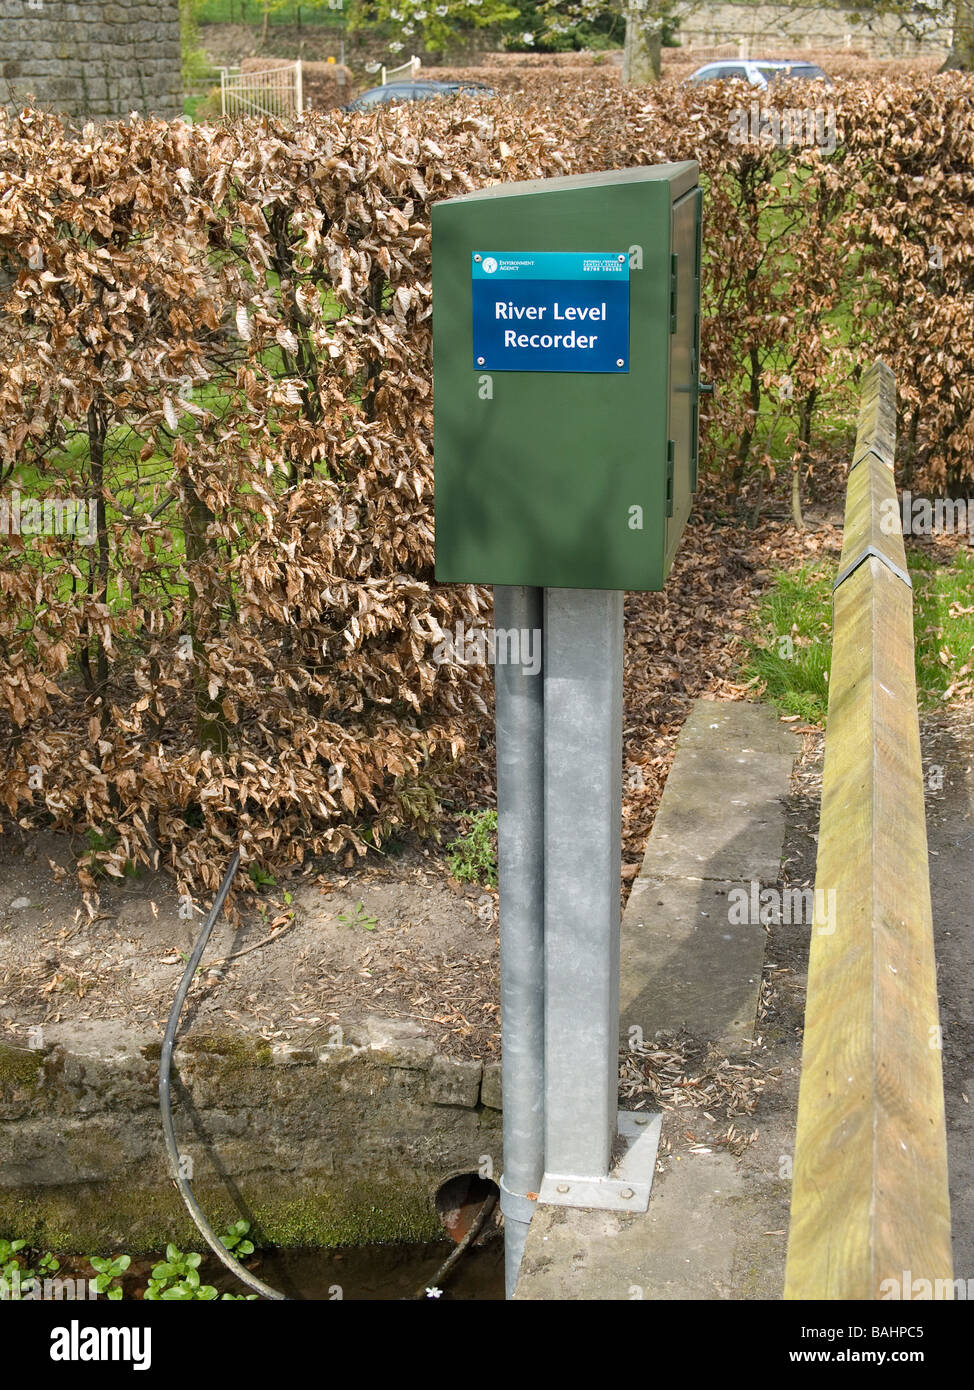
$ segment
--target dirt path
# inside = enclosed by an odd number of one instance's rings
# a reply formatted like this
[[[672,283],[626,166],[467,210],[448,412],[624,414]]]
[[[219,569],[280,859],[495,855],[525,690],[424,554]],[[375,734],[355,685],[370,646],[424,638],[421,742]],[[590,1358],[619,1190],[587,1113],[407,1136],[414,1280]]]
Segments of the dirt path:
[[[974,901],[970,876],[974,867],[974,711],[968,708],[920,721],[926,781],[927,823],[936,954],[944,1046],[943,1058],[955,1278],[968,1279],[968,1289],[974,1289],[974,1124],[971,1113],[974,1096]]]
[[[499,1053],[496,892],[454,883],[443,860],[414,848],[392,858],[371,857],[352,872],[311,869],[282,885],[264,889],[256,907],[243,906],[239,926],[222,920],[214,930],[186,1013],[196,1029],[248,1029],[271,1041],[327,1041],[331,1028],[349,1026],[371,1014],[418,1021],[426,1034],[455,1054],[487,1059]],[[0,847],[0,1030],[14,1042],[47,1023],[116,1018],[162,1028],[203,914],[178,901],[172,881],[160,874],[104,885],[97,915],[89,920],[72,875],[74,849],[68,836],[33,834]]]
[[[974,867],[974,708],[969,706],[921,717],[921,743],[926,784],[927,829],[941,1021],[944,1037],[943,1061],[955,1278],[974,1282],[974,1126],[974,897],[968,876]],[[763,1022],[759,1020],[756,1059],[769,1047],[781,1078],[778,1086],[769,1087],[752,1116],[760,1140],[745,1153],[744,1165],[755,1182],[770,1175],[773,1155],[792,1156],[808,958],[807,927],[776,926],[770,932],[764,979]],[[805,757],[796,771],[782,871],[782,884],[798,887],[814,883],[822,765],[822,738],[808,738]],[[787,1228],[787,1202],[780,1207],[782,1229]],[[776,1257],[783,1274],[784,1236]]]

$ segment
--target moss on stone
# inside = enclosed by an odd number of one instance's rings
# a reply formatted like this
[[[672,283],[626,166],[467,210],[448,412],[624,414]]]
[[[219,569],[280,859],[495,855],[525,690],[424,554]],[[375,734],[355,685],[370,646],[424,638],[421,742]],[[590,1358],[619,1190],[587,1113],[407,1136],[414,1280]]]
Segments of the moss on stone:
[[[235,1182],[240,1202],[232,1201],[224,1186],[194,1185],[194,1192],[209,1220],[218,1231],[243,1216],[252,1222],[254,1240],[263,1246],[328,1248],[385,1243],[423,1242],[443,1234],[434,1208],[432,1189],[416,1182],[407,1185],[325,1174],[303,1179],[299,1193],[291,1181],[268,1182],[265,1175]],[[183,1249],[203,1249],[202,1238],[172,1187],[145,1188],[113,1183],[0,1191],[0,1231],[10,1238],[25,1238],[33,1247],[68,1253],[141,1253],[162,1250],[170,1240]]]
[[[417,1187],[392,1189],[384,1183],[381,1198],[372,1182],[346,1180],[337,1187],[335,1177],[330,1177],[330,1190],[281,1202],[257,1221],[264,1237],[275,1245],[333,1247],[385,1243],[403,1243],[430,1240],[442,1236],[442,1229],[436,1214],[431,1192]]]
[[[430,1106],[420,1071],[379,1066],[371,1053],[347,1050],[311,1075],[303,1068],[278,1064],[270,1045],[252,1035],[216,1031],[189,1035],[180,1044],[184,1093],[175,1086],[177,1104],[200,1107],[203,1125],[196,1139],[215,1150],[232,1178],[232,1188],[219,1180],[212,1158],[201,1162],[193,1185],[198,1201],[216,1229],[243,1216],[252,1222],[255,1240],[267,1245],[325,1247],[428,1241],[441,1235],[432,1199],[446,1164],[464,1165],[464,1154],[479,1155],[501,1140],[498,1111]],[[149,1112],[156,1105],[149,1067],[137,1063],[91,1114],[89,1092],[99,1095],[107,1083],[86,1067],[80,1082],[63,1080],[69,1055],[57,1049],[47,1055],[6,1047],[0,1050],[0,1075],[20,1084],[16,1105],[37,1117],[43,1107],[64,1144],[64,1172],[78,1181],[0,1190],[0,1235],[26,1239],[36,1247],[81,1254],[156,1252],[171,1241],[185,1249],[202,1249],[202,1240],[167,1175],[162,1141]],[[263,1171],[249,1171],[254,1158],[250,1131],[234,1123],[234,1117],[271,1106],[296,1131],[296,1172],[275,1165],[280,1135],[269,1147]],[[322,1120],[320,1148],[313,1145],[309,1106]],[[159,1056],[159,1045],[140,1038],[145,1063]],[[214,1138],[206,1138],[206,1113],[214,1111]]]
[[[22,1049],[0,1043],[0,1084],[6,1083],[19,1086],[26,1086],[32,1089],[38,1084],[43,1067],[43,1055],[34,1050]]]
[[[191,1034],[178,1044],[184,1053],[200,1053],[220,1059],[223,1064],[235,1067],[268,1066],[274,1061],[272,1047],[262,1039],[254,1041],[237,1034]]]

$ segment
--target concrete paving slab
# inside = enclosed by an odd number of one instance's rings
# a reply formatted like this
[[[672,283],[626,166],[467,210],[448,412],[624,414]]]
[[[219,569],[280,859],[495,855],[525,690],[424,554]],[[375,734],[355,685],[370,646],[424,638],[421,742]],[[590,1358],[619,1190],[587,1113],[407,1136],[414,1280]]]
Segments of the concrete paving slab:
[[[792,726],[783,724],[777,715],[766,706],[754,703],[701,700],[695,702],[677,740],[678,748],[702,746],[710,750],[731,740],[743,748],[756,752],[784,754],[792,757],[797,749],[795,736],[790,730]]]
[[[624,917],[622,932],[620,994],[621,1034],[624,1042],[631,1036],[630,1029],[637,1026],[648,1041],[659,1030],[685,1030],[696,1036],[732,1045],[752,1035],[767,937],[762,924],[730,922],[728,892],[743,885],[735,882],[639,876],[635,881]]]
[[[730,1297],[735,1248],[734,1232],[724,1220],[724,1203],[741,1196],[742,1181],[737,1161],[728,1154],[712,1154],[675,1164],[672,1171],[657,1177],[648,1212],[637,1216],[541,1206],[533,1219],[515,1298],[522,1300],[570,1300],[709,1299]]]
[[[712,745],[694,744],[678,748],[656,816],[641,872],[656,876],[746,880],[753,878],[767,884],[777,882],[784,831],[784,799],[787,795],[794,754],[766,753],[751,749],[744,740],[733,733],[726,720],[714,733]]]
[[[658,1029],[686,1029],[695,1036],[733,1046],[752,1034],[767,934],[759,920],[732,921],[728,895],[741,888],[749,898],[752,883],[773,886],[779,878],[786,823],[786,807],[796,742],[773,712],[757,705],[697,700],[681,734],[640,871],[633,885],[622,923],[620,1005],[623,1040],[634,1025],[649,1039]]]

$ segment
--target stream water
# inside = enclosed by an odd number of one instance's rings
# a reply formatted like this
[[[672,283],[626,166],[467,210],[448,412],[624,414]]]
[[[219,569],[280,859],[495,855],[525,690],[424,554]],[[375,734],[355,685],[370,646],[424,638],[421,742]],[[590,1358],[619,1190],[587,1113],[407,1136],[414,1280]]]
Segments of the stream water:
[[[456,1246],[451,1240],[424,1243],[376,1245],[333,1249],[303,1248],[260,1252],[246,1260],[247,1267],[265,1283],[295,1301],[397,1301],[424,1297],[436,1274]],[[500,1234],[493,1234],[482,1243],[467,1250],[444,1281],[438,1297],[449,1300],[504,1300],[504,1242]],[[88,1297],[89,1282],[95,1275],[86,1255],[61,1254],[53,1279],[77,1281],[78,1293],[47,1294],[59,1298]],[[166,1258],[163,1252],[136,1255],[119,1281],[125,1299],[141,1299],[153,1266]],[[248,1289],[208,1251],[199,1266],[200,1282],[215,1286],[219,1292],[246,1293]]]
[[[367,1246],[334,1250],[308,1249],[285,1250],[265,1253],[253,1268],[261,1279],[290,1298],[327,1301],[331,1299],[389,1301],[408,1299],[425,1289],[454,1247],[450,1241],[423,1244]],[[466,1252],[446,1280],[440,1297],[455,1300],[504,1300],[504,1260],[503,1239],[495,1238]],[[214,1260],[214,1268],[205,1262],[201,1274],[221,1291],[243,1291],[239,1282]]]

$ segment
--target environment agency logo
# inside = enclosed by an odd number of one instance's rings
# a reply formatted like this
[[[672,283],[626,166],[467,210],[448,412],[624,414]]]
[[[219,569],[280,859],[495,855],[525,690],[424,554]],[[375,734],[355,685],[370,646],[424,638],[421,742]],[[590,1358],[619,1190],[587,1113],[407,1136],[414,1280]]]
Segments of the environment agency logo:
[[[495,258],[489,256],[484,258],[481,266],[485,274],[493,274],[498,269],[498,264]]]

